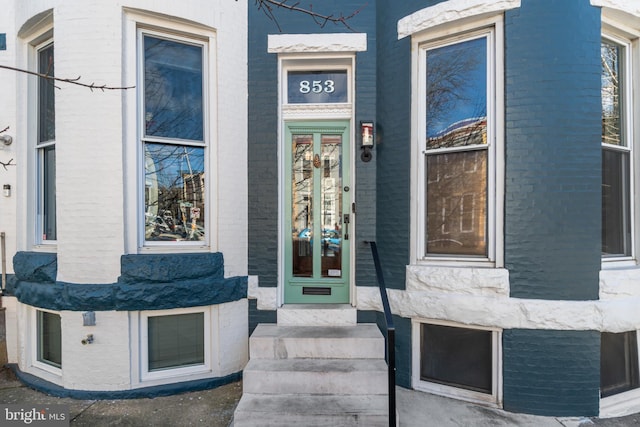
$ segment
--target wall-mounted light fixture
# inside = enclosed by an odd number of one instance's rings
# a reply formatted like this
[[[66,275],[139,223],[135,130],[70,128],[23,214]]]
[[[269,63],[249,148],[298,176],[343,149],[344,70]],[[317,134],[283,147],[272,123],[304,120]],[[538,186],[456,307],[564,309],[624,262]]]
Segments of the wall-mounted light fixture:
[[[10,197],[11,195],[11,186],[8,184],[4,184],[3,187],[3,193],[4,197]]]
[[[372,154],[371,150],[374,144],[374,123],[371,121],[361,121],[360,124],[361,148],[362,151],[361,156],[361,160],[364,162],[369,162],[372,158]]]

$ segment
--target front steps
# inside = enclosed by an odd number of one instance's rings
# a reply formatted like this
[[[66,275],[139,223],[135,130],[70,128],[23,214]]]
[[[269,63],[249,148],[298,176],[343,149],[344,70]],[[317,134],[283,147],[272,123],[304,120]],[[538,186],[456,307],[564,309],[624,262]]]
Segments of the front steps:
[[[250,360],[243,373],[243,395],[234,414],[234,427],[255,426],[294,426],[298,427],[317,426],[388,426],[387,366],[384,357],[384,338],[375,324],[346,324],[338,326],[323,326],[259,324],[250,338]]]

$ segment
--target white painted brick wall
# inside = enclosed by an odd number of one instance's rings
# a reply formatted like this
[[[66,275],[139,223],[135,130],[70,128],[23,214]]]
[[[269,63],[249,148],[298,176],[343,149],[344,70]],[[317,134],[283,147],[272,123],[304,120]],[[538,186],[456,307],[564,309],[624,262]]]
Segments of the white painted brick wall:
[[[219,340],[218,351],[220,367],[220,375],[223,376],[237,372],[243,369],[248,360],[248,299],[242,300],[219,305],[218,320],[218,328]]]
[[[10,129],[1,135],[9,135],[13,137],[13,144],[9,146],[0,143],[0,162],[7,164],[13,158],[12,164],[17,164],[20,159],[17,158],[16,147],[26,141],[17,132],[17,112],[15,108],[16,98],[16,72],[0,69],[0,130],[5,129],[8,125]],[[9,166],[6,170],[0,166],[0,188],[7,184],[11,186],[12,192],[12,197],[4,197],[0,192],[0,232],[5,232],[6,246],[9,258],[7,264],[8,273],[13,273],[10,255],[14,253],[16,248],[16,178],[16,166]],[[15,35],[16,31],[14,17],[15,10],[13,2],[5,2],[2,7],[2,13],[0,13],[0,33],[6,33],[6,50],[0,50],[0,65],[15,66],[16,52]]]
[[[198,33],[200,24],[216,30],[216,82],[211,82],[210,100],[212,108],[218,111],[218,123],[211,123],[213,144],[211,178],[217,189],[213,194],[218,216],[212,219],[212,231],[217,229],[217,239],[211,242],[212,250],[224,252],[226,276],[247,275],[247,110],[246,106],[247,90],[246,2],[190,0],[180,2],[141,0],[124,2],[84,1],[81,8],[75,2],[39,1],[10,3],[17,8],[14,21],[11,14],[2,14],[0,21],[7,30],[9,40],[13,40],[18,29],[11,29],[14,22],[21,26],[38,13],[53,8],[56,72],[57,77],[74,78],[82,75],[82,82],[118,86],[135,84],[135,77],[123,82],[124,52],[123,8],[152,11],[157,16],[173,16],[175,21],[193,21],[192,32]],[[120,257],[125,251],[125,233],[136,234],[125,213],[137,208],[125,202],[125,188],[133,189],[137,179],[123,166],[126,147],[137,142],[127,127],[136,127],[135,117],[123,117],[123,104],[132,98],[120,91],[94,91],[62,83],[56,95],[57,204],[58,214],[58,280],[75,283],[110,283],[116,280],[120,272]],[[17,104],[12,73],[9,79],[0,79],[0,89],[5,88],[12,95],[0,100],[1,117],[15,123],[16,110],[23,108],[24,98]],[[17,215],[14,199],[8,199],[0,207],[0,219],[12,229],[16,229],[16,218],[27,217],[25,211]],[[10,259],[16,249],[31,250],[30,241],[21,235],[18,245],[13,234],[10,238]],[[0,53],[0,62],[15,65],[14,50]],[[33,224],[26,220],[20,227],[20,234],[32,233]],[[21,172],[22,181],[20,191],[26,191],[28,173]],[[5,176],[15,189],[15,170]],[[23,117],[20,129],[28,130],[27,117]],[[27,210],[29,206],[26,196],[19,210]],[[4,161],[5,152],[0,152],[0,159]],[[30,151],[23,149],[23,156],[29,155]]]
[[[128,312],[104,311],[96,312],[96,326],[83,326],[82,312],[61,311],[63,338],[62,346],[63,374],[63,384],[65,388],[80,390],[120,390],[130,388],[130,358],[129,319]],[[83,345],[81,341],[89,334],[94,334],[94,343]]]

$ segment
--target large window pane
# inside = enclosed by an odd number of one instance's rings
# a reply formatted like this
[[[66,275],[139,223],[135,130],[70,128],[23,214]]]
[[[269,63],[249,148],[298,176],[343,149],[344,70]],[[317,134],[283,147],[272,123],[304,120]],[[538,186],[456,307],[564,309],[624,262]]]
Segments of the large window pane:
[[[492,393],[492,331],[487,331],[437,325],[421,324],[421,365],[420,376],[421,380],[443,384],[489,394]]]
[[[480,38],[427,51],[426,100],[427,108],[426,115],[427,149],[450,147],[465,146],[477,144],[486,144],[487,88],[487,69],[486,38]]]
[[[487,255],[487,150],[427,155],[427,254],[474,255]]]
[[[603,41],[601,45],[601,61],[602,65],[601,84],[602,120],[602,142],[614,145],[622,145],[624,142],[622,136],[622,100],[621,91],[623,74],[621,74],[620,69],[621,60],[624,60],[624,51],[623,47],[608,41]]]
[[[186,44],[150,36],[144,36],[144,77],[145,136],[152,136],[202,141],[204,133],[203,126],[203,59],[202,46]]]
[[[204,364],[204,313],[192,313],[186,314],[148,317],[148,371]]]
[[[42,187],[42,221],[43,231],[42,240],[56,240],[57,236],[56,217],[56,162],[55,145],[50,145],[40,150],[41,154]]]
[[[602,155],[602,256],[626,256],[631,255],[631,235],[630,202],[629,197],[630,193],[629,152],[624,152],[607,149],[603,149]]]
[[[38,142],[43,142],[55,140],[55,86],[53,81],[45,78],[38,78]],[[54,75],[54,52],[53,43],[38,51],[38,73],[53,77]]]
[[[145,240],[150,241],[201,241],[205,239],[205,193],[204,148],[200,147],[147,143],[145,147]]]
[[[61,319],[59,315],[50,312],[38,311],[37,313],[38,361],[57,367],[61,367]]]
[[[640,387],[639,386],[638,363],[637,336],[635,331],[621,333],[601,333],[601,396],[605,397]]]

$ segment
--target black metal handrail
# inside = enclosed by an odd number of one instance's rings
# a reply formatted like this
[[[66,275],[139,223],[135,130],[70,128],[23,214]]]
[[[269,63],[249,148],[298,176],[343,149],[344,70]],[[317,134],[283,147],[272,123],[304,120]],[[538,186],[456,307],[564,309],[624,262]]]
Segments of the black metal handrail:
[[[384,312],[386,328],[386,337],[388,372],[388,386],[389,408],[389,427],[396,427],[396,393],[395,384],[396,386],[395,375],[396,370],[395,363],[395,328],[389,303],[387,292],[377,248],[376,241],[369,241],[375,266],[378,285],[380,292],[382,304]]]

